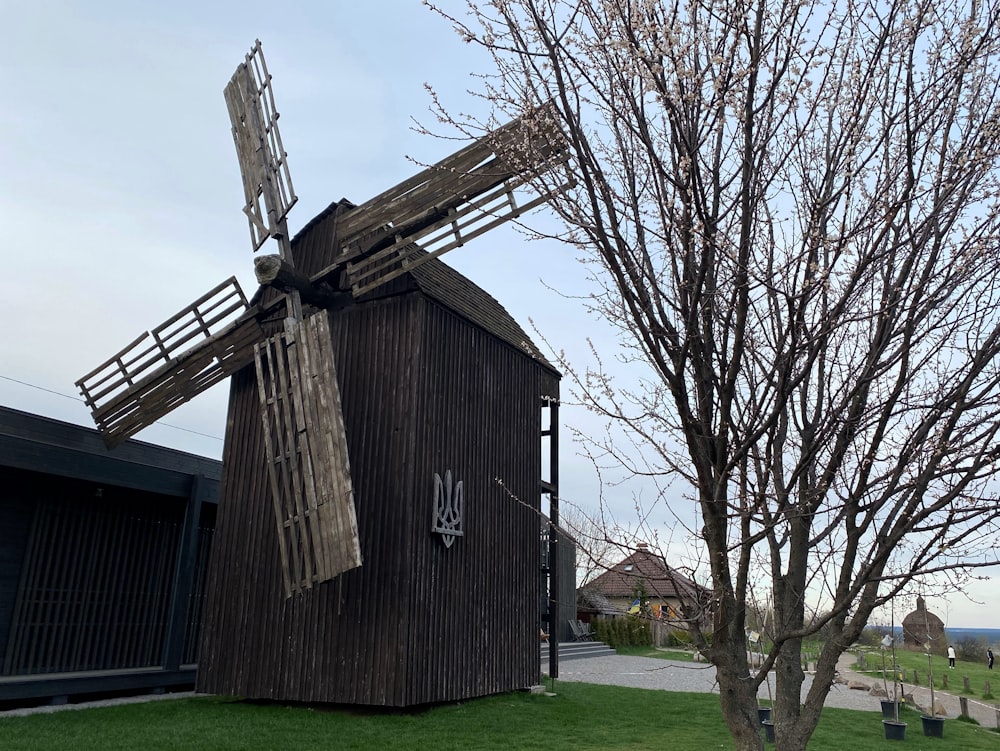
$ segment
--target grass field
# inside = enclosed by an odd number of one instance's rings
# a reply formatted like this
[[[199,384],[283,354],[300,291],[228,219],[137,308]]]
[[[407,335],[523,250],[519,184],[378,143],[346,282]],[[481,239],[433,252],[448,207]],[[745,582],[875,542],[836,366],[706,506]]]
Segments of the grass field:
[[[255,703],[211,697],[170,700],[0,719],[0,748],[4,751],[103,751],[119,749],[165,750],[170,749],[228,751],[331,749],[431,749],[435,751],[474,749],[498,750],[571,748],[577,751],[612,748],[633,751],[669,748],[681,750],[732,749],[715,695],[679,693],[557,682],[555,697],[517,693],[405,712],[366,711],[355,708],[314,708]],[[827,709],[810,747],[811,751],[841,750],[864,751],[886,748],[879,713]],[[949,720],[943,739],[924,739],[915,712],[903,717],[909,723],[905,748],[941,751],[975,751],[998,748],[1000,740],[996,732],[971,724]]]
[[[934,655],[931,659],[935,689],[943,689],[946,680],[948,692],[959,695],[966,695],[991,700],[990,696],[984,695],[987,681],[991,683],[991,692],[994,697],[1000,697],[1000,662],[996,663],[994,670],[988,670],[985,659],[981,663],[961,660],[957,660],[955,669],[949,669],[946,657]],[[928,676],[929,668],[927,655],[921,652],[896,649],[896,662],[905,674],[904,685],[913,685],[914,670],[916,670],[920,686],[928,687]],[[871,652],[866,655],[866,672],[873,675],[881,675],[882,659],[880,652]],[[886,652],[886,661],[891,683],[891,654]],[[964,676],[969,678],[970,692],[964,691]]]

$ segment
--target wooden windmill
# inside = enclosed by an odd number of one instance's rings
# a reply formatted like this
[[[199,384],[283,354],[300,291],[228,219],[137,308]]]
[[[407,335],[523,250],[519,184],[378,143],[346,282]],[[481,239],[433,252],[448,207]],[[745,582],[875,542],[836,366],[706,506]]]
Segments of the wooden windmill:
[[[276,302],[251,304],[233,276],[152,331],[146,333],[76,382],[107,444],[113,447],[234,372],[255,364],[269,477],[286,597],[362,564],[339,385],[327,314],[346,298],[358,297],[546,201],[546,194],[519,205],[514,196],[529,180],[565,162],[565,145],[551,118],[536,116],[517,119],[373,199],[339,215],[336,235],[340,245],[333,264],[307,277],[296,270],[285,219],[296,200],[278,127],[270,78],[258,40],[224,89],[243,180],[252,245],[255,253],[272,237],[278,245],[278,254],[255,259],[258,280],[283,292]],[[283,318],[281,330],[268,336],[266,321]]]

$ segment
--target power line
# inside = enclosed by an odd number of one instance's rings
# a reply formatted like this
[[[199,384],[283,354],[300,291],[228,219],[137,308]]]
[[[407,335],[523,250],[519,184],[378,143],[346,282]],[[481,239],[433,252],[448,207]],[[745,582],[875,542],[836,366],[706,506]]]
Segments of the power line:
[[[84,404],[84,400],[80,397],[67,394],[47,388],[8,376],[0,374],[0,379],[12,382],[27,387],[73,400]],[[224,439],[218,436],[207,434],[202,432],[157,420],[154,424],[178,430],[214,440],[223,441]]]
[[[67,398],[79,402],[83,402],[82,398],[75,396],[66,394],[26,382],[15,378],[0,374],[0,378],[25,386],[49,393]]]

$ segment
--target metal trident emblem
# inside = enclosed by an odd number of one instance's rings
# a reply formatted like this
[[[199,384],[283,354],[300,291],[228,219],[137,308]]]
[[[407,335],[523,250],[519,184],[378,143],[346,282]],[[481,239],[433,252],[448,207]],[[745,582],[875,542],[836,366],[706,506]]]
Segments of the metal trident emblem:
[[[439,473],[434,473],[434,518],[432,526],[432,532],[442,535],[442,540],[446,548],[450,547],[457,537],[463,536],[462,525],[463,481],[458,481],[453,488],[452,471],[447,469],[443,482]]]

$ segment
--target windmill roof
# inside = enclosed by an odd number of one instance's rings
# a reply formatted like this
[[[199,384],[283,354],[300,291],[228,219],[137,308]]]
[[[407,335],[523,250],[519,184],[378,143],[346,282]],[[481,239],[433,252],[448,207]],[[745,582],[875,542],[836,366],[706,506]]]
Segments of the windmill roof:
[[[409,272],[421,291],[475,324],[488,331],[548,368],[556,370],[543,356],[526,332],[498,301],[469,279],[438,259],[432,259]]]
[[[542,355],[529,336],[498,300],[468,278],[436,257],[407,272],[401,279],[393,280],[363,296],[363,300],[387,297],[412,291],[414,286],[427,296],[532,358],[557,375],[558,371]],[[336,240],[336,217],[339,212],[355,207],[350,201],[342,199],[333,203],[306,224],[292,240],[296,263],[307,273],[314,273],[333,263],[339,250]]]
[[[589,583],[586,587],[607,597],[632,597],[638,582],[643,582],[650,595],[661,598],[674,598],[683,599],[708,591],[668,565],[663,557],[645,547],[640,548]]]

